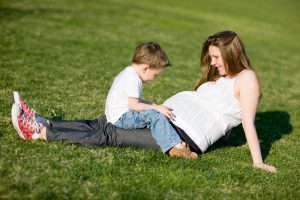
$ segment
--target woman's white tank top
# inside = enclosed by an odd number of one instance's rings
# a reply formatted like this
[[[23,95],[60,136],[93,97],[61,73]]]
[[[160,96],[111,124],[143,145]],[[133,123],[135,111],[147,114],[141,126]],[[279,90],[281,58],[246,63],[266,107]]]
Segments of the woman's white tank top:
[[[224,135],[228,131],[241,123],[241,107],[234,94],[234,85],[236,78],[228,79],[221,77],[215,82],[207,82],[203,84],[195,91],[189,91],[181,92],[171,97],[164,102],[164,105],[171,107],[176,117],[173,123],[185,131],[194,142],[198,145],[202,152],[206,151],[208,147]]]

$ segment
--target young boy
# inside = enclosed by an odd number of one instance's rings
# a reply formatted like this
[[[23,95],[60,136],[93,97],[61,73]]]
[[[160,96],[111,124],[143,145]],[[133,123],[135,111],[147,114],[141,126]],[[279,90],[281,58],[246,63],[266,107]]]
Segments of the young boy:
[[[170,156],[183,157],[193,159],[197,158],[196,154],[189,152],[189,151],[169,122],[168,119],[173,120],[173,115],[170,108],[145,101],[141,99],[142,93],[142,86],[143,82],[152,81],[169,66],[171,65],[167,55],[158,43],[150,42],[145,42],[136,47],[132,60],[132,65],[127,67],[116,77],[108,94],[106,101],[105,113],[108,121],[109,122],[120,128],[128,129],[145,128],[150,128],[152,135],[163,152],[165,153],[169,151]]]

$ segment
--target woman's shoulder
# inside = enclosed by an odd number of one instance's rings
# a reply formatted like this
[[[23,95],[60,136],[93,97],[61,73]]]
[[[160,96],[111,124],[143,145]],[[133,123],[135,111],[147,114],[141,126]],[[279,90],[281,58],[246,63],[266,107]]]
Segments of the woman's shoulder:
[[[238,79],[242,79],[255,78],[257,79],[257,75],[256,74],[253,70],[249,69],[244,69],[246,70],[241,71],[237,76]]]
[[[254,71],[250,69],[245,69],[247,70],[244,70],[238,74],[235,85],[236,85],[238,89],[242,89],[247,90],[255,88],[259,90],[260,90],[260,85],[259,80],[255,72],[256,71]]]
[[[253,70],[246,69],[239,73],[235,82],[234,93],[239,102],[241,102],[241,95],[243,94],[247,96],[246,100],[249,96],[249,92],[250,93],[255,96],[258,96],[258,98],[261,94],[260,88],[260,84],[258,78],[256,74]]]
[[[258,78],[255,72],[256,71],[254,71],[250,69],[246,69],[244,70],[237,75],[236,83],[237,82],[238,84],[242,84],[246,83],[244,84],[256,83],[258,82]]]

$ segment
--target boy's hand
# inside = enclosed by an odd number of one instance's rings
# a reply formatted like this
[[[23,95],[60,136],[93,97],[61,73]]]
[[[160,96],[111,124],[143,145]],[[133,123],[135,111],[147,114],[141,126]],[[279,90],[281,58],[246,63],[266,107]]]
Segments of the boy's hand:
[[[167,117],[169,120],[174,121],[175,117],[176,117],[173,113],[172,111],[173,109],[169,107],[161,105],[157,105],[156,104],[155,109]]]

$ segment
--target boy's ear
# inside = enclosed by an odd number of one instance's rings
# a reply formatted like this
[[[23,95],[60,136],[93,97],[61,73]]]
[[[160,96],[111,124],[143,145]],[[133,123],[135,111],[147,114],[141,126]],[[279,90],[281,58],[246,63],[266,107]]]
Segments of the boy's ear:
[[[150,66],[146,64],[143,65],[143,70],[141,71],[146,72],[150,67]]]

